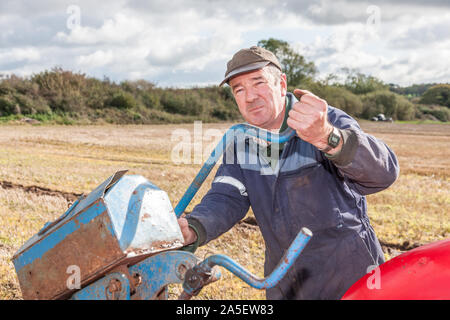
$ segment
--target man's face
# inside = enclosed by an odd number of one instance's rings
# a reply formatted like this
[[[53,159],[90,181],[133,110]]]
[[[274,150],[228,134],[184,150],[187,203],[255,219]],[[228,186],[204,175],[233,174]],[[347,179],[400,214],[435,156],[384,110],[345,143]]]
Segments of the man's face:
[[[229,83],[240,112],[246,121],[251,124],[266,129],[279,129],[284,119],[284,107],[286,92],[286,76],[283,74],[280,80],[276,84],[273,77],[265,66],[265,68],[242,74],[232,78]]]

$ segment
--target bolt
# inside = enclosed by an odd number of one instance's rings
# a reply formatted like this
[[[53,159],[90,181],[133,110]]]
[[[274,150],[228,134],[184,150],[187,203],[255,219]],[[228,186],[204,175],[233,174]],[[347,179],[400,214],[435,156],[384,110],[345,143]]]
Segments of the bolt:
[[[116,279],[114,279],[110,281],[108,288],[111,293],[113,293],[121,290],[121,282]]]
[[[187,271],[187,267],[183,264],[180,264],[177,270],[178,271],[178,275],[179,279],[184,280],[186,271]]]
[[[138,287],[142,282],[142,278],[138,273],[134,273],[136,274],[133,274],[134,283],[135,287]]]

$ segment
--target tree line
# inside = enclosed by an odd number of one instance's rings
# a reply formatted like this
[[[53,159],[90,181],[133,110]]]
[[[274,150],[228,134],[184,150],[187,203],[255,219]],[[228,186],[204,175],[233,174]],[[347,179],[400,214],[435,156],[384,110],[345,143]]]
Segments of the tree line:
[[[370,119],[381,113],[396,120],[429,119],[433,120],[450,121],[450,84],[421,84],[403,87],[393,84],[387,84],[373,76],[363,74],[357,71],[345,68],[341,69],[344,79],[339,79],[338,75],[330,74],[320,81],[316,79],[318,71],[313,62],[308,62],[285,41],[271,38],[259,41],[257,45],[272,51],[279,60],[287,77],[288,89],[292,90],[296,87],[308,89],[315,94],[326,100],[328,104],[343,110],[353,116],[359,118]]]
[[[10,76],[0,76],[0,121],[17,120],[26,117],[44,122],[68,124],[113,123],[121,124],[130,123],[142,124],[159,123],[179,123],[200,120],[205,122],[238,121],[242,120],[229,87],[210,86],[185,89],[169,88],[162,88],[147,80],[112,82],[106,77],[102,80],[59,68],[53,68],[28,77]],[[272,51],[279,59],[288,80],[288,90],[292,92],[295,87],[307,89],[326,100],[329,104],[343,110],[356,118],[369,119],[381,113],[396,120],[427,119],[445,121],[450,120],[450,84],[422,84],[405,87],[388,84],[372,76],[360,73],[356,70],[342,69],[345,79],[339,80],[337,76],[332,74],[321,80],[317,79],[318,72],[316,66],[298,53],[285,41],[271,38],[259,41],[258,45]]]

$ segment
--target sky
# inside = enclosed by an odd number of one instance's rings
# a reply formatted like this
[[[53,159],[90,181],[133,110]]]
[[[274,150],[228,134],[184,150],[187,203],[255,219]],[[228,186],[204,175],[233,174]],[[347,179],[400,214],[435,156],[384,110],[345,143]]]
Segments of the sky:
[[[255,45],[261,40],[274,38],[286,41],[309,61],[313,61],[319,71],[318,78],[324,78],[330,73],[343,75],[343,67],[380,78],[384,82],[407,86],[413,84],[450,82],[450,0],[403,0],[391,1],[321,0],[317,1],[287,0],[227,0],[121,0],[117,1],[69,0],[14,1],[2,0],[0,4],[0,75],[14,74],[27,77],[56,66],[102,79],[106,77],[114,81],[146,79],[162,87],[184,87],[218,85],[223,78],[228,60],[240,49]]]

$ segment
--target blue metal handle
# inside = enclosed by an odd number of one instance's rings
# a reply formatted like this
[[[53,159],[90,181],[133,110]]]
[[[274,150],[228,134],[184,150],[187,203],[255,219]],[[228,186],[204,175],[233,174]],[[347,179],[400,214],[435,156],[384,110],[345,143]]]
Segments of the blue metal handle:
[[[309,241],[312,236],[312,232],[306,228],[302,228],[290,246],[281,260],[271,274],[267,277],[263,279],[259,278],[252,274],[239,264],[228,257],[220,254],[211,256],[202,261],[199,266],[206,272],[210,271],[214,265],[218,265],[225,268],[251,286],[258,289],[265,289],[274,287],[285,275],[287,271],[293,264]]]
[[[237,134],[242,133],[245,135],[257,137],[273,143],[283,143],[289,140],[295,133],[294,129],[289,128],[280,134],[275,134],[269,131],[247,124],[238,124],[229,128],[200,170],[173,211],[175,212],[178,219],[185,210],[203,183],[206,179],[218,160],[222,155],[224,151],[228,146],[229,144],[233,142]]]

